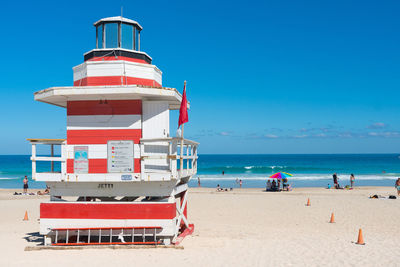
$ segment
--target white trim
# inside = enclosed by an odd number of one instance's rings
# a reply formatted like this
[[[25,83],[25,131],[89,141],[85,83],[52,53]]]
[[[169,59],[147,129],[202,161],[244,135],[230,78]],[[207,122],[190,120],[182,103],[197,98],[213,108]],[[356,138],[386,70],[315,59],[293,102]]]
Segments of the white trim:
[[[67,174],[63,183],[55,181],[49,181],[48,184],[51,188],[51,195],[58,196],[97,196],[101,197],[106,196],[157,196],[161,197],[170,196],[177,182],[176,180],[153,181],[152,179],[149,181],[140,181],[140,174],[130,173],[122,173],[120,174]],[[132,175],[133,180],[127,181],[121,181],[121,175]],[[108,182],[112,183],[112,188],[98,188],[99,184],[108,183]]]
[[[82,146],[88,146],[88,158],[91,159],[107,159],[107,144],[85,144]],[[67,145],[66,148],[66,154],[67,152],[66,158],[69,159],[74,159],[74,146],[76,145]],[[140,158],[140,145],[138,144],[134,144],[134,158],[136,159]],[[81,146],[83,145],[78,145]]]
[[[113,16],[115,17],[111,17],[103,18],[97,21],[93,24],[95,26],[100,23],[105,22],[121,22],[130,24],[134,24],[136,25],[142,30],[143,28],[139,23],[133,20],[125,18],[121,16]]]
[[[140,99],[146,98],[148,100],[150,99],[156,101],[167,101],[170,105],[169,109],[179,109],[182,96],[175,88],[158,88],[135,85],[128,85],[124,86],[118,85],[112,86],[85,86],[81,87],[77,86],[53,87],[42,90],[34,93],[34,100],[63,107],[66,107],[68,101],[72,101],[77,100],[81,101],[86,100],[117,100]],[[188,108],[191,106],[188,102]]]
[[[96,129],[141,129],[141,115],[68,115],[67,118],[67,130]]]
[[[134,158],[140,158],[141,156],[140,144],[134,144]]]
[[[58,182],[62,180],[62,173],[44,173],[46,172],[38,173],[36,171],[35,176],[35,181],[42,181],[49,182],[47,181],[54,182]]]

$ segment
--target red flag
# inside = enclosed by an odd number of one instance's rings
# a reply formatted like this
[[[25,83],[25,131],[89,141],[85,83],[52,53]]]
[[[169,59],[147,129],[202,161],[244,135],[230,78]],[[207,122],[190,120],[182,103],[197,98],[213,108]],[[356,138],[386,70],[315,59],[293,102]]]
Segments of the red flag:
[[[183,124],[187,122],[188,122],[187,102],[186,93],[186,83],[185,81],[182,97],[180,109],[179,120],[178,124],[178,128]]]

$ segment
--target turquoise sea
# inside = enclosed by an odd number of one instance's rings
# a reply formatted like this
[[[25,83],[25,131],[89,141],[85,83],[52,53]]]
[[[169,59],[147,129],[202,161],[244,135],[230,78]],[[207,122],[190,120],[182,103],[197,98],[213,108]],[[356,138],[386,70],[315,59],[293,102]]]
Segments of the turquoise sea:
[[[198,165],[198,175],[191,180],[189,185],[197,188],[197,177],[199,177],[203,187],[215,187],[219,184],[223,187],[239,187],[235,179],[243,179],[243,187],[256,187],[261,188],[265,187],[267,177],[276,172],[281,171],[292,173],[293,177],[288,181],[295,187],[326,187],[329,182],[332,186],[332,174],[337,171],[340,185],[344,186],[349,184],[349,174],[354,173],[356,180],[356,186],[394,186],[395,179],[400,176],[400,154],[319,154],[261,155],[257,154],[251,155],[210,155],[204,154],[199,156]],[[0,155],[0,188],[22,188],[22,181],[24,174],[31,178],[31,163],[29,155]],[[29,184],[30,188],[45,188],[45,183],[35,182],[30,179]],[[38,169],[48,169],[47,166],[38,165]]]

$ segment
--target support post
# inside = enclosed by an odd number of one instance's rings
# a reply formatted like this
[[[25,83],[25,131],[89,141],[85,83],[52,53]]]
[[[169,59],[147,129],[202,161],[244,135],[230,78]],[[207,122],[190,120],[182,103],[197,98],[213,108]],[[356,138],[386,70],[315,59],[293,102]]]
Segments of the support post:
[[[54,155],[54,144],[51,144],[51,156],[53,159]],[[54,162],[52,159],[51,164],[51,172],[54,172]]]
[[[182,178],[183,172],[183,154],[184,138],[184,124],[182,124],[181,142],[180,147],[180,178]]]
[[[186,200],[187,196],[187,190],[181,193],[181,205],[185,204],[183,208],[183,214],[187,221],[188,218],[187,215],[187,199]],[[182,226],[185,227],[185,221],[182,221]],[[186,201],[182,201],[184,198]],[[183,203],[184,202],[186,203]],[[181,207],[182,209],[182,206]]]
[[[187,161],[187,165],[186,172],[190,171],[189,170],[189,163],[190,159],[189,161],[190,152],[189,154],[190,149],[190,147],[188,144],[186,151]]]
[[[32,179],[35,180],[36,178],[36,144],[34,143],[32,143],[32,158],[31,156],[32,164]]]

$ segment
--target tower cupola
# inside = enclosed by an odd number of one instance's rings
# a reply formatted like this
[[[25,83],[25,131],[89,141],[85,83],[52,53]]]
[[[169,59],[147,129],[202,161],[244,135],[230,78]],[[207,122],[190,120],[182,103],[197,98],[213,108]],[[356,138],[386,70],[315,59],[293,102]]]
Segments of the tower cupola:
[[[154,65],[152,65],[152,58],[146,53],[140,50],[140,33],[143,29],[139,22],[119,16],[100,19],[94,23],[96,30],[96,45],[94,49],[84,54],[84,62],[73,68],[74,76],[74,86],[98,86],[121,85],[138,85],[156,87],[162,87],[162,72]]]
[[[109,17],[101,19],[94,23],[96,30],[96,44],[94,49],[84,54],[84,61],[93,60],[106,57],[122,57],[126,59],[131,59],[131,61],[141,62],[151,64],[152,62],[152,58],[144,52],[141,51],[140,34],[143,28],[139,23],[133,20],[125,18],[121,16],[116,16],[114,17]]]
[[[124,18],[121,16],[112,17],[104,18],[94,23],[94,25],[96,28],[96,49],[122,48],[130,50],[140,51],[140,33],[142,29],[143,29],[139,23],[130,19]]]

